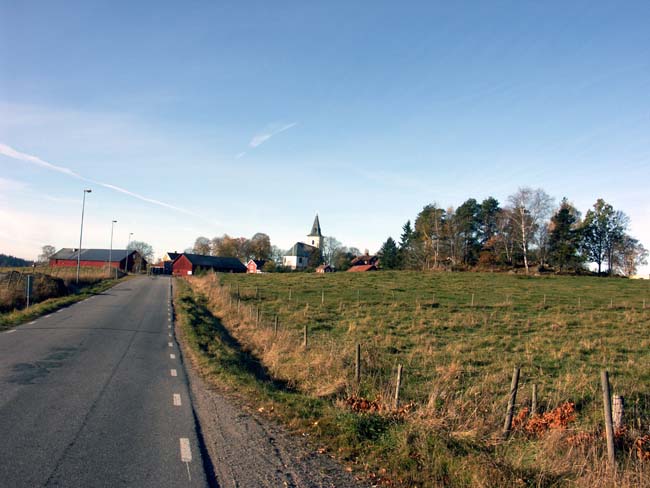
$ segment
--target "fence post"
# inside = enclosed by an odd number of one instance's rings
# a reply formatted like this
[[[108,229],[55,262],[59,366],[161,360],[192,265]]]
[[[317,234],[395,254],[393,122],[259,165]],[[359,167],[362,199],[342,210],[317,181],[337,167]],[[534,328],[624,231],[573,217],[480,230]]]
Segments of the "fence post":
[[[520,367],[515,367],[513,373],[511,384],[509,400],[507,408],[507,412],[503,430],[503,438],[506,439],[508,438],[511,430],[514,410],[515,405],[516,401],[520,371]]]
[[[360,291],[361,290],[357,289],[357,307],[361,306],[360,305]]]
[[[601,372],[601,384],[603,396],[604,412],[607,441],[607,450],[610,467],[615,468],[615,453],[614,438],[612,418],[612,411],[609,378],[608,372],[605,370]]]
[[[274,322],[274,334],[277,335],[278,329],[278,315],[275,315]]]
[[[238,300],[239,300],[241,296],[240,293],[240,286],[238,282],[237,287],[237,296]]]
[[[325,304],[324,303],[324,290],[323,288],[321,295],[321,305]]]
[[[615,430],[623,428],[624,408],[624,397],[619,395],[614,395],[612,404],[613,413],[612,411],[613,419],[613,426]]]
[[[292,289],[293,288],[289,287],[289,296],[288,298],[291,302],[292,298]]]
[[[307,349],[308,345],[308,329],[307,325],[304,325],[303,330],[303,346],[305,350]]]
[[[356,345],[355,358],[355,381],[357,384],[360,383],[361,367],[361,346],[358,342]]]
[[[261,314],[261,311],[259,306],[257,306],[256,309],[256,326],[259,326]]]
[[[476,294],[472,293],[471,298],[471,307],[474,307],[474,301],[475,295]]]
[[[237,302],[237,312],[238,314],[240,313],[240,309],[241,301],[238,297]]]
[[[26,276],[26,308],[29,308],[30,305],[30,301],[32,293],[32,275],[28,274]]]
[[[398,364],[397,375],[395,392],[394,399],[394,407],[396,410],[399,406],[399,398],[402,379],[402,371],[403,369],[402,364]]]
[[[530,415],[532,416],[536,415],[537,411],[537,385],[533,383],[532,387],[532,391],[531,408]]]
[[[543,299],[543,305],[545,308],[546,304],[546,294],[544,294]]]

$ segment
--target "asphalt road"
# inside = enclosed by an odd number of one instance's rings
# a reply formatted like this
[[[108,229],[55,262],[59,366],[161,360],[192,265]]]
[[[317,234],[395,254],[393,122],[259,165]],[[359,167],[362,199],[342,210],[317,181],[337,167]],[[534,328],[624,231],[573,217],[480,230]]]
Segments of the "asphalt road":
[[[187,379],[173,331],[170,315],[170,279],[165,277],[143,277],[124,282],[99,295],[6,332],[0,333],[0,487],[167,487],[210,486],[209,461],[203,456],[189,394]]]

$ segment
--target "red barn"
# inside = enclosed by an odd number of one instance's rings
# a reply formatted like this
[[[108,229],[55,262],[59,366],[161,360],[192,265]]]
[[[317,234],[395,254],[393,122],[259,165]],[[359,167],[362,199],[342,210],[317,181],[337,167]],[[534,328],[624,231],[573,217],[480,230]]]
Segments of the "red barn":
[[[147,263],[137,250],[107,249],[81,249],[63,248],[49,258],[49,265],[55,267],[66,267],[77,266],[78,258],[81,267],[95,267],[99,268],[108,266],[131,272],[134,271],[142,271],[146,270]]]
[[[235,273],[244,273],[248,270],[238,259],[234,258],[199,255],[195,254],[184,253],[175,259],[172,265],[172,273],[176,276],[183,276],[192,275],[200,270]]]

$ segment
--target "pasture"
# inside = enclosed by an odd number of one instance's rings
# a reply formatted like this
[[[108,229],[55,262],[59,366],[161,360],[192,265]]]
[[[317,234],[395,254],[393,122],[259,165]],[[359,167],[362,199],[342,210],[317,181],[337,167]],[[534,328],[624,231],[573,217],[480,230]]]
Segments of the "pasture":
[[[366,424],[355,423],[354,440],[342,443],[339,424],[336,456],[364,464],[371,477],[406,486],[423,486],[433,483],[454,486],[494,486],[499,484],[607,486],[615,480],[607,471],[603,424],[603,405],[599,376],[601,370],[609,370],[613,393],[625,397],[624,431],[618,432],[618,467],[616,482],[634,487],[648,482],[645,437],[650,426],[650,370],[647,363],[650,346],[650,282],[610,278],[545,276],[533,277],[494,273],[449,273],[379,272],[375,273],[216,275],[189,278],[189,282],[240,345],[266,368],[271,376],[305,397],[328,403],[343,414],[328,423],[346,422],[350,411]],[[513,431],[507,442],[501,438],[514,366],[521,368]],[[537,391],[537,417],[530,418],[525,409],[530,409],[533,384]],[[398,409],[394,408],[398,364],[403,366]],[[326,439],[332,433],[316,426],[312,435]],[[357,344],[360,348],[360,382],[355,377]],[[367,429],[368,420],[383,420]]]

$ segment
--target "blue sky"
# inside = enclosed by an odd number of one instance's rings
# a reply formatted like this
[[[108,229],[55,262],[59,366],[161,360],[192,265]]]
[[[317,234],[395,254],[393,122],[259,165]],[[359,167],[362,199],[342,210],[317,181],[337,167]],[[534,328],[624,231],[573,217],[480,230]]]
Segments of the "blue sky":
[[[116,246],[130,233],[152,244],[158,254],[190,246],[196,236],[269,234],[274,243],[285,249],[308,233],[315,211],[320,214],[323,231],[346,244],[375,251],[387,236],[399,237],[401,225],[429,202],[457,206],[468,198],[496,197],[502,202],[521,185],[541,187],[558,200],[567,195],[584,213],[600,196],[632,217],[632,233],[650,248],[650,205],[647,195],[650,153],[650,3],[646,2],[217,2],[0,2],[0,145],[0,251],[34,258],[42,245],[75,246],[83,186],[94,188],[88,199],[85,246],[108,247],[111,219],[117,219]],[[39,164],[25,155],[65,168],[93,183]],[[144,199],[100,185],[115,185]]]

